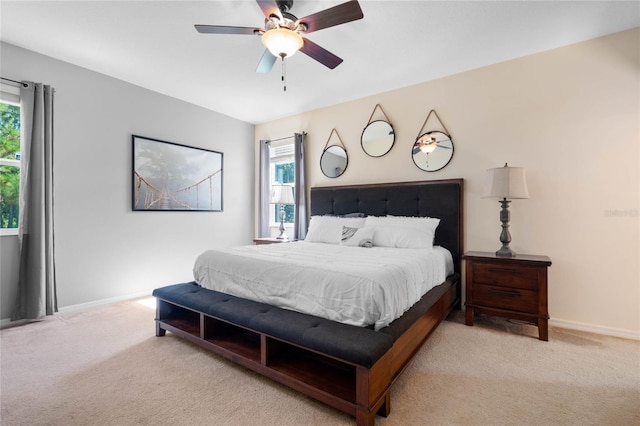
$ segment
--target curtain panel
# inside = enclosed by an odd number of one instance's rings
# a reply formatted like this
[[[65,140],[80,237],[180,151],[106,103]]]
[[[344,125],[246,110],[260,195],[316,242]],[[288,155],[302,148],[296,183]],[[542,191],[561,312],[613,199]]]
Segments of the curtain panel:
[[[295,177],[295,205],[294,222],[295,226],[294,231],[294,239],[304,239],[306,235],[307,227],[308,210],[307,195],[307,187],[305,177],[305,161],[304,144],[306,133],[295,133],[294,151],[295,159],[294,171]]]
[[[260,140],[259,189],[258,223],[258,238],[267,237],[270,235],[269,224],[269,213],[270,189],[270,178],[269,174],[270,170],[270,140]]]
[[[54,107],[54,89],[50,86],[39,83],[25,82],[20,93],[21,115],[21,146],[20,201],[18,238],[20,254],[20,263],[18,283],[18,298],[12,320],[38,319],[57,312],[54,248],[53,173]]]

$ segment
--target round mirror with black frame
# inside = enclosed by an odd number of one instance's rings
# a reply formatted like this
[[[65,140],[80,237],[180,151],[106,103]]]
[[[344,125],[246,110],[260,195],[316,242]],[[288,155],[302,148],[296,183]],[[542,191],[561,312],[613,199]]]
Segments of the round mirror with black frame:
[[[412,148],[412,158],[416,166],[422,170],[431,172],[440,170],[446,166],[451,160],[454,150],[452,139],[449,134],[439,131],[432,131],[421,134],[417,139]]]
[[[369,123],[363,130],[361,137],[361,143],[363,151],[370,156],[375,157],[379,157],[383,156],[389,152],[395,143],[395,133],[393,127],[389,122],[382,120],[376,120]]]
[[[320,166],[323,174],[330,178],[336,178],[342,175],[348,166],[348,158],[346,150],[342,146],[336,145],[332,145],[325,148],[320,159]]]

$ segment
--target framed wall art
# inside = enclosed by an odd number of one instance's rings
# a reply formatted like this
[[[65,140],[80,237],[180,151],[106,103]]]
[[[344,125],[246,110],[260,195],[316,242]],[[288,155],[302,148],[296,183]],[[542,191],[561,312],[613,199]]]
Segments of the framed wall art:
[[[132,135],[133,164],[132,171],[132,207],[134,211],[223,211],[222,191],[223,177],[223,153],[140,136]]]

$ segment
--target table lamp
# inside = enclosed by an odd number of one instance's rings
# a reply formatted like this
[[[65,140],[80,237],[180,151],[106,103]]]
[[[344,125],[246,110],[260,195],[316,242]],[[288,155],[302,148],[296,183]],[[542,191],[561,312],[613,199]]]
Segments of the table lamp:
[[[497,256],[506,257],[513,257],[517,254],[512,251],[508,244],[511,242],[511,236],[508,228],[510,219],[509,204],[511,199],[528,199],[529,195],[527,187],[524,168],[520,167],[509,167],[506,162],[504,167],[495,168],[487,170],[482,198],[500,198],[501,207],[500,218],[502,225],[502,230],[500,235],[500,239],[502,246],[496,253]]]
[[[275,184],[271,186],[271,191],[270,204],[280,204],[280,224],[279,229],[280,233],[277,239],[284,240],[288,240],[288,237],[285,233],[284,219],[285,215],[285,205],[291,205],[295,204],[295,200],[293,192],[293,188],[291,185],[279,184]]]

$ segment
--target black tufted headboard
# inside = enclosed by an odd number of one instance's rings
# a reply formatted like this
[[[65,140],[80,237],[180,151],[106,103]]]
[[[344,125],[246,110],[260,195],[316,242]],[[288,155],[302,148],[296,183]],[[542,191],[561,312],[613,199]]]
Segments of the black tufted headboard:
[[[463,179],[449,179],[417,182],[320,187],[311,188],[311,215],[341,215],[358,212],[374,216],[381,216],[386,215],[431,217],[440,218],[441,221],[436,231],[434,244],[445,247],[452,253],[456,272],[460,273],[460,257],[463,251]]]

